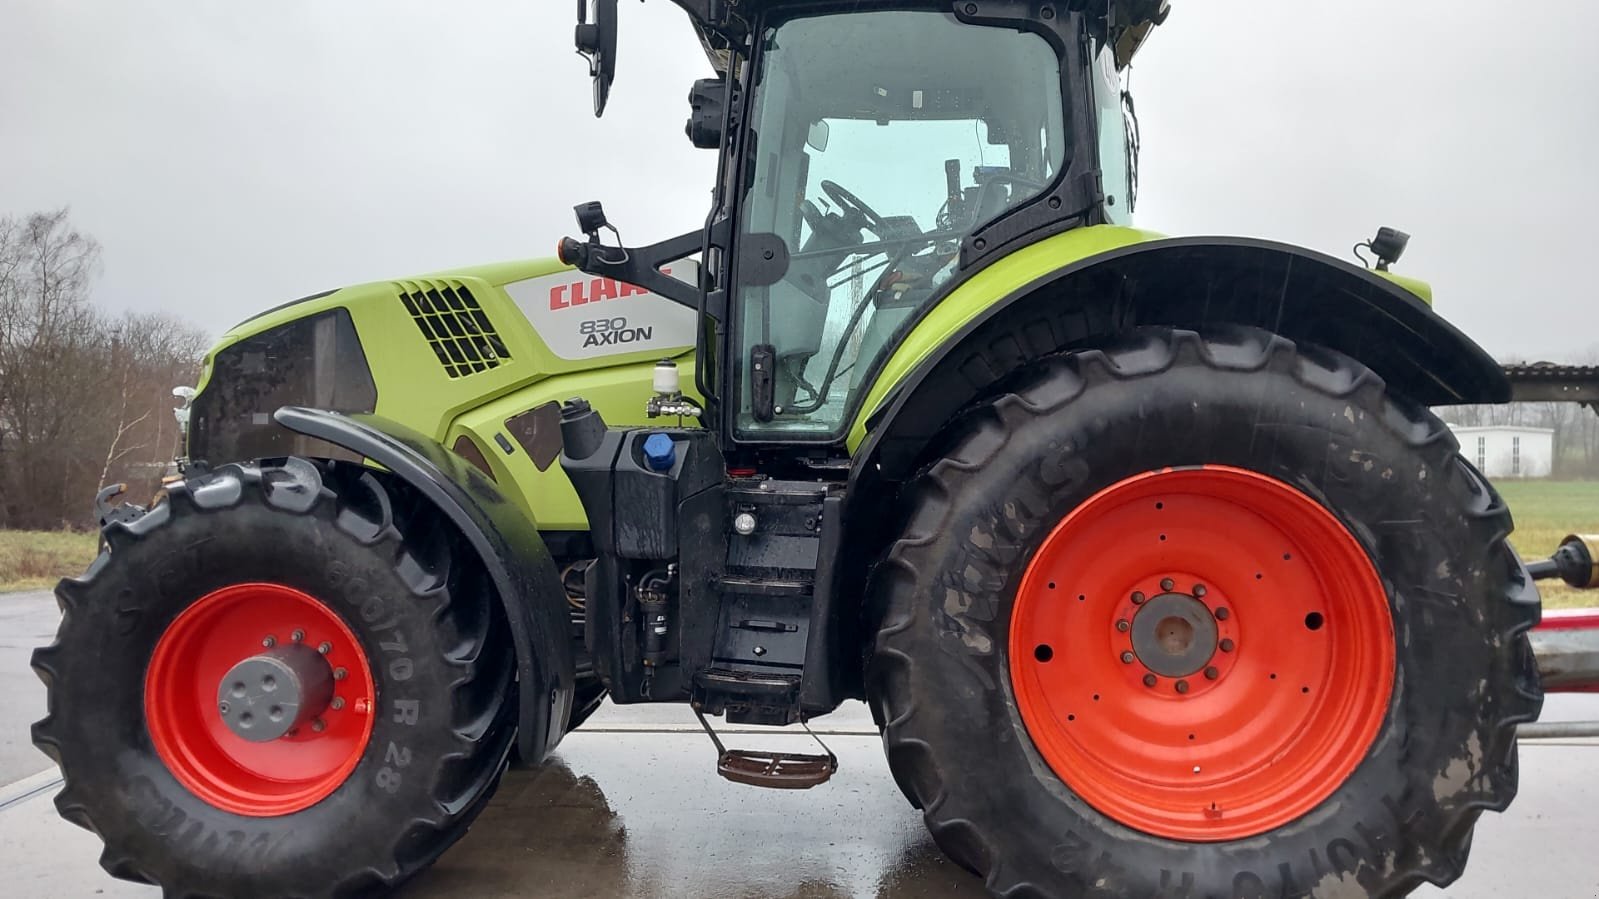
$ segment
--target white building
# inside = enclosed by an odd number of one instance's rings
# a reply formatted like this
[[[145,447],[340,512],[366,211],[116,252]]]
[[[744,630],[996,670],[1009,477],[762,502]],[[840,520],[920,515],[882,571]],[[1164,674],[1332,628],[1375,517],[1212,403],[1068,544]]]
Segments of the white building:
[[[1459,441],[1462,455],[1489,478],[1529,478],[1546,477],[1551,474],[1553,454],[1553,430],[1548,428],[1509,426],[1464,427],[1451,425],[1451,429]]]

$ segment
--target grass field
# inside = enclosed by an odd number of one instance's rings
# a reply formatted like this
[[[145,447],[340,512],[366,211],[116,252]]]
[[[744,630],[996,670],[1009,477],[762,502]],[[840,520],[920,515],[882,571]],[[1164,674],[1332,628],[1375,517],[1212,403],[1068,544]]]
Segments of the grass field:
[[[66,531],[45,532],[29,531],[0,531],[0,592],[50,588],[60,577],[82,573],[97,552],[97,534]]]
[[[1562,537],[1573,532],[1599,532],[1599,481],[1505,481],[1496,485],[1510,506],[1517,526],[1511,542],[1526,559],[1546,557]],[[80,573],[95,555],[97,542],[95,533],[0,531],[0,592],[48,588],[60,577]],[[1547,607],[1599,606],[1599,591],[1578,591],[1545,582],[1541,588]]]

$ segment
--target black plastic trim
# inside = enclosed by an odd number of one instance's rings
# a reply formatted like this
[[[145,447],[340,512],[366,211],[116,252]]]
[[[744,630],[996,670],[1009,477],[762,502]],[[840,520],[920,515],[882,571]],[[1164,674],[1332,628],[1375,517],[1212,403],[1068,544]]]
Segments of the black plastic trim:
[[[775,233],[766,232],[742,235],[739,240],[739,256],[738,265],[743,286],[764,287],[777,283],[786,275],[790,266],[791,256],[786,243]]]
[[[192,401],[186,455],[216,466],[229,462],[292,455],[334,458],[335,448],[325,443],[298,436],[271,422],[267,415],[283,405],[303,405],[349,413],[373,412],[377,406],[378,392],[362,341],[347,307],[338,306],[243,337],[213,352],[209,379]]]
[[[849,695],[852,684],[859,677],[846,648],[857,646],[859,641],[858,615],[847,609],[845,598],[849,594],[840,589],[837,576],[846,526],[844,518],[845,495],[832,493],[823,500],[818,558],[812,589],[809,628],[799,702],[807,715],[824,714],[832,710]]]
[[[482,474],[434,440],[399,423],[371,414],[346,415],[322,410],[291,406],[277,409],[273,419],[290,430],[338,445],[378,464],[416,490],[448,518],[477,553],[499,594],[517,650],[520,692],[518,747],[524,763],[537,764],[560,742],[572,701],[575,677],[565,594],[554,562],[538,533],[536,524]]]
[[[660,267],[702,251],[704,241],[704,230],[696,230],[643,247],[614,247],[591,243],[563,243],[563,260],[589,274],[616,279],[645,289],[686,307],[697,310],[701,309],[703,292],[699,284],[689,284],[660,272]],[[566,258],[567,246],[579,253],[579,258]]]
[[[998,258],[1017,242],[1036,234],[1051,234],[1087,224],[1103,223],[1103,197],[1098,156],[1098,126],[1086,47],[1087,23],[1079,13],[1055,12],[1059,4],[1037,0],[953,0],[955,16],[963,22],[991,27],[1010,27],[1036,34],[1048,41],[1060,60],[1064,131],[1068,134],[1067,158],[1053,183],[1035,196],[966,236],[961,242],[961,269],[968,269],[988,258]]]
[[[234,330],[256,320],[296,305],[329,296],[343,288],[332,288],[297,298],[259,312],[237,323],[229,330]]]

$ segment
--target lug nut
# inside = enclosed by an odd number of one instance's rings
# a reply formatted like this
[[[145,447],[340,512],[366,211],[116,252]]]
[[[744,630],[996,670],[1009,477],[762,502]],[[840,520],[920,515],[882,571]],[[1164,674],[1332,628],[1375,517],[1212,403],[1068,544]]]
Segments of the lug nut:
[[[1175,687],[1176,691],[1180,694],[1185,694],[1189,692],[1189,683],[1185,680],[1177,680]]]
[[[1122,662],[1126,664],[1131,664],[1134,662],[1135,658],[1134,654],[1130,651],[1124,651],[1120,657]]]
[[[1231,638],[1220,640],[1219,648],[1224,652],[1232,652],[1235,647],[1235,643]]]
[[[1153,687],[1157,685],[1158,679],[1154,674],[1146,674],[1143,678],[1143,682],[1146,687]]]
[[[1214,666],[1209,666],[1204,671],[1204,676],[1209,680],[1216,680],[1219,676],[1219,670]]]
[[[273,648],[276,644],[275,637],[269,635],[262,640],[262,646],[265,648]]]
[[[1130,628],[1130,622],[1124,619],[1117,621],[1116,629],[1121,632],[1127,632]]]
[[[1131,601],[1136,605],[1141,604],[1147,600],[1144,593],[1135,591],[1131,596]]]
[[[297,629],[291,634],[291,640],[296,643],[299,643],[303,641],[305,637],[305,631]]]
[[[1193,595],[1196,597],[1203,597],[1208,591],[1204,584],[1196,584],[1193,588]]]
[[[320,733],[326,729],[326,724],[321,718],[313,719],[312,726],[313,731]]]
[[[347,670],[341,667],[334,670],[334,676],[335,680],[342,680],[346,678],[347,674]]]
[[[331,652],[332,646],[330,642],[323,641],[318,647],[318,653],[325,655]]]
[[[1220,607],[1215,612],[1215,618],[1218,620],[1227,620],[1230,616],[1230,612],[1228,608],[1224,607]]]
[[[1169,578],[1165,578],[1160,581],[1160,586],[1163,591],[1170,591],[1174,589],[1175,583],[1173,579]]]
[[[341,697],[335,697],[331,700],[330,707],[335,710],[340,710],[344,707],[345,703],[344,699]]]

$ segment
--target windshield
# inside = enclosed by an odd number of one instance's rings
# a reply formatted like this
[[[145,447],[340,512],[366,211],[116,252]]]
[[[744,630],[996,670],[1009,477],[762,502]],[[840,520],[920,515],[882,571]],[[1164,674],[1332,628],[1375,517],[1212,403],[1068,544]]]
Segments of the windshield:
[[[773,284],[742,269],[739,300],[741,406],[737,427],[741,437],[828,438],[840,432],[852,400],[897,332],[956,275],[961,238],[1046,189],[1066,163],[1059,59],[1046,40],[1028,32],[962,24],[945,12],[885,11],[800,18],[766,32],[754,100],[752,166],[743,200],[741,231],[746,235],[772,235],[788,249],[788,270]]]

